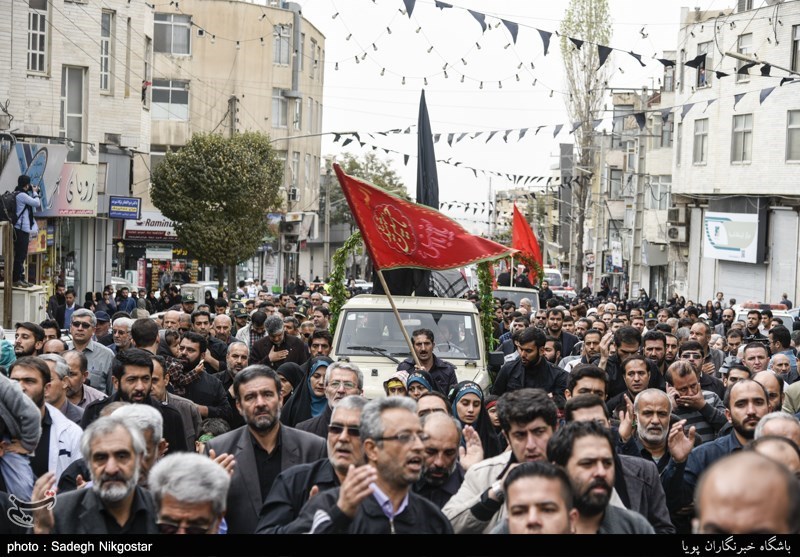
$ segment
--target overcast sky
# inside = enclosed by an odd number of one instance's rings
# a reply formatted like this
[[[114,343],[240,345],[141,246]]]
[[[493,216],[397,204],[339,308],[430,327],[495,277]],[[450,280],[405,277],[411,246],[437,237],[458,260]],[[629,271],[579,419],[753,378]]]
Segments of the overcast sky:
[[[299,0],[305,17],[321,30],[326,39],[323,131],[359,131],[363,141],[413,156],[405,167],[402,155],[377,154],[390,160],[413,195],[416,187],[416,134],[366,137],[365,133],[416,125],[420,92],[424,87],[433,131],[444,136],[435,146],[437,159],[452,159],[476,168],[520,175],[549,176],[557,159],[558,143],[572,143],[568,125],[553,139],[553,125],[568,123],[564,93],[566,89],[558,36],[552,36],[548,55],[544,57],[542,41],[536,29],[557,31],[569,2],[565,0],[449,0],[453,9],[437,10],[433,0],[417,1],[411,18],[401,13],[403,0]],[[731,8],[736,0],[698,0],[690,5],[681,0],[609,0],[613,34],[608,46],[642,54],[646,68],[625,52],[613,52],[606,63],[611,69],[609,86],[621,88],[657,87],[664,67],[652,57],[676,49],[681,6],[706,10]],[[470,170],[439,164],[440,201],[489,201],[491,192],[513,187],[506,179],[478,174],[477,179]],[[368,151],[354,142],[344,148],[330,136],[322,137],[323,155],[347,151],[360,156]],[[468,137],[450,147],[445,140],[448,133],[488,131],[503,130],[486,144],[487,133],[473,140]],[[485,231],[487,216],[476,215],[472,223],[455,209],[446,212],[472,231]],[[504,25],[496,26],[502,18],[520,24],[516,45]],[[504,129],[532,128],[520,142],[515,131],[503,142]],[[486,13],[486,33],[467,9]],[[534,136],[536,127],[547,126]],[[447,80],[442,72],[447,63]]]

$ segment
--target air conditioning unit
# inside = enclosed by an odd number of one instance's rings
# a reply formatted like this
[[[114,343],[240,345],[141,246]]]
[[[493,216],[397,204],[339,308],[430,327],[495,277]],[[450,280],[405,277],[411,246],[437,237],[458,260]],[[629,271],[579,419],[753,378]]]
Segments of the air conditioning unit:
[[[687,226],[669,226],[667,230],[667,235],[670,241],[674,243],[686,243],[687,239]]]
[[[283,245],[282,249],[283,253],[298,253],[298,243],[294,242],[285,242]]]
[[[285,221],[281,221],[279,226],[279,230],[281,234],[299,234],[301,223],[300,221],[296,222]]]
[[[677,224],[686,224],[686,207],[671,207],[668,209],[667,222],[674,225]]]

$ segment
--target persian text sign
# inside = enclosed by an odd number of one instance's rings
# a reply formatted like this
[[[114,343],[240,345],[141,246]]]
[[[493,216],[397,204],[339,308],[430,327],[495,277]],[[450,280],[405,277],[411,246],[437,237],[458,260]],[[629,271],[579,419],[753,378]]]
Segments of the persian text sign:
[[[109,203],[109,218],[125,219],[132,220],[139,220],[141,217],[141,198],[134,197],[110,196]]]
[[[41,212],[37,212],[36,216],[61,216],[84,217],[96,217],[98,196],[97,191],[97,175],[98,169],[97,165],[69,163],[64,163],[59,178],[46,201]]]
[[[705,212],[702,231],[704,246],[704,256],[716,259],[752,263],[757,263],[758,241],[758,229],[759,223],[757,214],[729,213]]]

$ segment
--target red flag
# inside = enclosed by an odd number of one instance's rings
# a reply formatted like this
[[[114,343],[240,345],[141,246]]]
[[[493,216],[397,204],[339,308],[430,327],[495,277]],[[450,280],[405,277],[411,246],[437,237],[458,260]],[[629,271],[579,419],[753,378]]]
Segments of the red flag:
[[[440,270],[455,268],[473,263],[511,255],[514,250],[490,240],[472,235],[459,225],[436,210],[404,200],[357,178],[346,175],[338,165],[334,163],[334,168],[352,213],[361,231],[364,242],[375,267],[382,270],[405,267]]]
[[[513,212],[512,237],[512,247],[536,261],[540,267],[544,266],[539,244],[533,231],[525,218],[514,203]],[[536,273],[534,269],[529,269],[529,278],[535,285]]]

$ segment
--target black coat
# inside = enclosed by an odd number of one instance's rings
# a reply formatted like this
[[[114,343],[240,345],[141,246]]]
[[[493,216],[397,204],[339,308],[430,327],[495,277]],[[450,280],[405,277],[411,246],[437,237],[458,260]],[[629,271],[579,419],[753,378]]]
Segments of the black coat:
[[[158,410],[161,414],[163,419],[163,437],[169,444],[168,453],[193,451],[194,447],[189,448],[186,444],[186,436],[183,425],[183,420],[179,412],[174,408],[160,403],[153,398],[149,397],[147,403]],[[91,403],[85,409],[83,417],[80,425],[84,430],[99,417],[103,408],[109,404],[120,400],[119,390],[111,396]]]
[[[66,534],[75,535],[96,534],[107,535],[108,531],[102,514],[103,506],[98,496],[93,489],[80,489],[59,496],[53,511],[55,522],[52,534]],[[146,490],[137,486],[134,507],[138,503],[144,507],[144,511],[148,516],[148,534],[159,534],[156,524],[157,512],[156,505],[152,495]]]
[[[265,500],[259,516],[256,534],[283,534],[291,532],[293,528],[290,523],[296,519],[303,507],[308,501],[311,488],[316,485],[320,492],[339,487],[340,482],[328,458],[324,458],[311,463],[298,465],[284,471],[278,476]]]
[[[256,459],[251,435],[247,425],[212,439],[205,446],[206,455],[213,449],[218,456],[224,453],[233,455],[236,461],[228,495],[226,517],[229,534],[252,534],[256,529],[259,513],[263,505],[259,476],[256,466]],[[281,425],[280,432],[281,466],[282,471],[296,465],[316,461],[326,456],[326,442],[314,435]]]
[[[566,371],[547,361],[544,357],[540,356],[539,362],[528,371],[520,358],[505,363],[501,368],[492,387],[492,393],[499,396],[507,392],[527,387],[540,388],[551,394],[558,407],[563,408],[566,401],[565,392],[567,386],[569,375]]]
[[[350,534],[453,534],[453,529],[449,520],[433,503],[413,492],[408,493],[408,506],[390,522],[373,496],[366,497],[359,506],[353,520],[343,514],[336,504],[339,496],[339,488],[334,488],[312,498],[303,508],[298,519],[293,524],[293,531],[288,533]],[[312,533],[312,522],[314,529]]]

